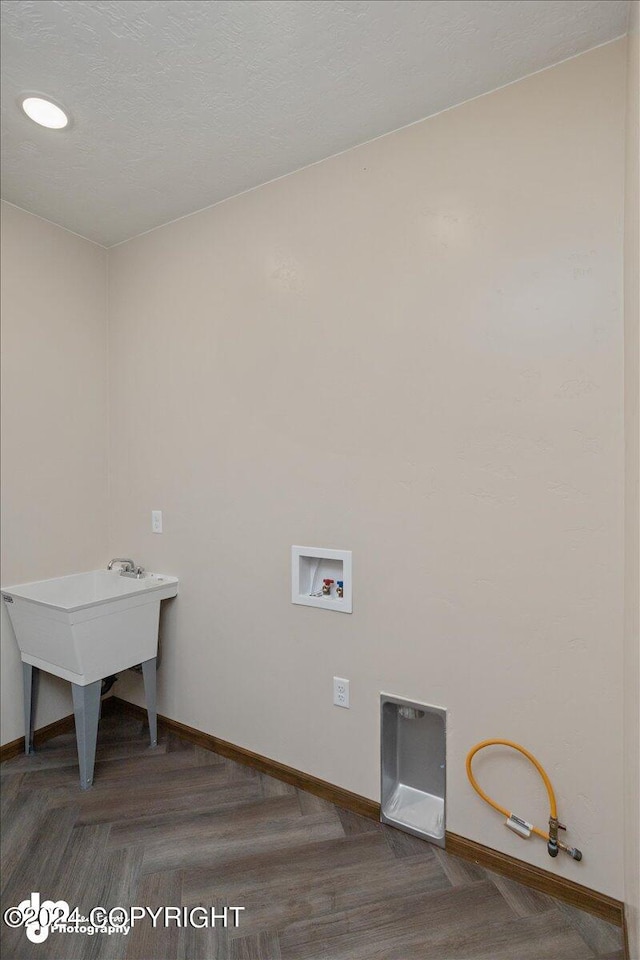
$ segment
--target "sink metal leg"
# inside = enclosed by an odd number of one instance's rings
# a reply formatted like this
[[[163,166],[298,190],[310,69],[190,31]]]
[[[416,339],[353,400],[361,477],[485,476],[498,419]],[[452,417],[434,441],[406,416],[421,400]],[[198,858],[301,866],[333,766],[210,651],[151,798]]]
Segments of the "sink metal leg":
[[[23,674],[24,712],[25,746],[25,754],[27,755],[35,753],[33,741],[35,716],[37,704],[37,697],[39,681],[39,669],[32,666],[33,665],[22,662]]]
[[[99,680],[84,686],[72,683],[72,688],[77,746],[80,771],[80,783],[83,790],[90,788],[93,781],[100,703],[102,681]]]
[[[156,748],[157,744],[157,719],[156,686],[157,658],[152,658],[141,663],[143,675],[145,695],[148,717],[151,746]]]

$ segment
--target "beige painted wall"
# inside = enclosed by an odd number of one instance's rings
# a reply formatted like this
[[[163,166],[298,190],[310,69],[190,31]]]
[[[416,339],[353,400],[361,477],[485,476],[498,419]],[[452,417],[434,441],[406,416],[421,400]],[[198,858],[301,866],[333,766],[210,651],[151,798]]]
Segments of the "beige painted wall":
[[[382,690],[448,707],[448,828],[610,894],[622,898],[623,325],[621,312],[625,45],[620,41],[115,248],[110,255],[111,552],[181,576],[180,595],[164,615],[160,710],[179,720],[373,798],[378,796],[378,696]],[[538,754],[554,780],[571,841],[584,849],[584,862],[548,859],[544,843],[520,841],[472,791],[463,772],[466,752],[477,740],[510,736]],[[292,543],[353,549],[354,613],[348,616],[290,605],[289,553]],[[544,825],[547,812],[542,787],[517,756],[478,761],[483,785],[519,814]],[[350,678],[352,709],[332,706],[332,675]],[[150,509],[164,510],[165,534],[150,534]],[[142,699],[137,677],[119,683],[119,693]]]
[[[104,565],[107,545],[106,389],[106,250],[13,206],[2,203],[2,223],[2,584],[7,585],[89,569]],[[2,744],[23,735],[21,673],[18,649],[2,603]],[[36,724],[42,726],[72,712],[69,685],[53,677],[43,675]]]
[[[640,959],[640,658],[639,640],[640,576],[639,549],[640,520],[639,497],[639,442],[640,420],[639,402],[640,244],[639,236],[640,206],[640,37],[640,3],[635,0],[631,6],[627,68],[627,120],[625,204],[625,278],[624,301],[625,325],[625,367],[626,503],[625,632],[625,720],[625,780],[624,785],[625,807],[625,895],[630,945],[630,958]]]

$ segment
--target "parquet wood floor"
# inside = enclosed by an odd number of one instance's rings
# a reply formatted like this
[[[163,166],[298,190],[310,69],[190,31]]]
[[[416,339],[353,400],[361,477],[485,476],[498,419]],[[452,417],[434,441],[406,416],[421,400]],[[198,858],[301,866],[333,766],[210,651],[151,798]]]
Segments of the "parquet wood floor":
[[[2,913],[39,891],[42,899],[65,900],[86,915],[94,906],[166,906],[243,907],[237,928],[154,927],[147,916],[127,934],[50,933],[45,943],[30,943],[23,928],[12,929],[2,922],[3,960],[367,960],[610,960],[623,960],[620,929],[452,856],[416,838],[358,816],[251,769],[166,734],[151,751],[142,722],[114,713],[101,719],[94,788],[84,793],[79,790],[74,735],[62,735],[46,743],[34,757],[18,757],[2,765]]]

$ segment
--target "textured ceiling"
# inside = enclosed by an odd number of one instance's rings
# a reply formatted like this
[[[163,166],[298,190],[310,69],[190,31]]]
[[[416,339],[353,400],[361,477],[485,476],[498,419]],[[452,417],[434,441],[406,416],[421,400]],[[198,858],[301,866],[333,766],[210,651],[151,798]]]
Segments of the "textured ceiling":
[[[2,2],[3,146],[2,181],[4,199],[108,246],[534,72],[625,33],[628,0],[435,0],[292,0],[99,0],[6,0]],[[73,127],[64,133],[40,130],[20,113],[15,99],[24,91],[44,92],[64,104],[73,116]]]

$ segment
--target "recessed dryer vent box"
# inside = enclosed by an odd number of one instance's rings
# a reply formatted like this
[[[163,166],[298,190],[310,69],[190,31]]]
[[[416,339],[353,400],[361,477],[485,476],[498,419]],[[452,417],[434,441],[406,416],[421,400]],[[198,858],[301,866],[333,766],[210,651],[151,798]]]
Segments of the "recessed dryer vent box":
[[[352,555],[351,551],[293,545],[292,550],[292,603],[316,607],[323,609],[347,613],[352,613]],[[326,579],[334,581],[329,586],[329,595],[323,595],[323,584]],[[338,581],[343,583],[343,597],[338,596]]]
[[[442,847],[445,846],[446,727],[446,709],[385,694],[381,694],[381,821]]]

